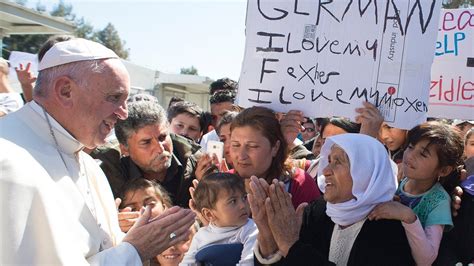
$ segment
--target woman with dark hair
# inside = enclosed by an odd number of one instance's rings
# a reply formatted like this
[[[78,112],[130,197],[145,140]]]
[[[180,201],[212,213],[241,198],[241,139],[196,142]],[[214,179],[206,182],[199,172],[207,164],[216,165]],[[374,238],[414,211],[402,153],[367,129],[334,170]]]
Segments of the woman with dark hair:
[[[321,126],[321,134],[324,141],[327,137],[328,137],[340,134],[347,133],[359,133],[360,131],[361,125],[351,121],[349,119],[341,117],[331,117],[333,118],[328,118],[324,120]]]
[[[301,169],[289,166],[285,163],[288,156],[288,147],[275,114],[272,110],[264,107],[251,107],[243,111],[236,116],[231,123],[231,137],[230,156],[234,167],[233,172],[245,179],[246,187],[249,192],[248,185],[251,176],[256,176],[264,179],[270,184],[272,179],[276,179],[283,182],[287,191],[292,195],[292,201],[294,206],[298,206],[300,203],[313,201],[319,197],[320,193],[313,179]]]

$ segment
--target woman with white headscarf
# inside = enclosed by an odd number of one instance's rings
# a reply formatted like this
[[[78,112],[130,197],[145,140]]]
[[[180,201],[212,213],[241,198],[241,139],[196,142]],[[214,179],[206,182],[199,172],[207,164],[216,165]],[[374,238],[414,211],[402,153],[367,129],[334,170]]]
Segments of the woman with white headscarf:
[[[399,222],[392,220],[369,221],[366,217],[377,204],[391,200],[396,190],[397,183],[392,166],[383,145],[374,138],[361,134],[343,134],[328,138],[322,148],[318,184],[325,197],[308,205],[302,203],[295,211],[291,203],[291,198],[277,181],[270,186],[253,176],[251,184],[252,193],[249,198],[254,220],[259,229],[258,243],[255,248],[255,264],[311,265],[410,265],[414,264],[408,242],[403,228]]]

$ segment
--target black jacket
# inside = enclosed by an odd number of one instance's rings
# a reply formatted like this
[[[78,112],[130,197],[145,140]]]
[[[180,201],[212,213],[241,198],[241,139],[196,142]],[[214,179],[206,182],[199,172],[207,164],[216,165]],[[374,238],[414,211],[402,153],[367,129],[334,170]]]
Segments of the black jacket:
[[[372,221],[366,220],[353,245],[349,256],[348,265],[415,265],[404,229],[400,221],[392,220],[386,220]],[[326,203],[322,198],[308,205],[305,210],[299,239],[290,249],[287,257],[279,261],[276,265],[335,265],[328,260],[330,245],[334,224],[330,218],[326,215]],[[259,265],[258,261],[255,259],[256,265]]]
[[[192,184],[192,180],[195,179],[195,170],[197,163],[197,157],[201,156],[200,146],[187,138],[171,133],[171,137],[173,146],[173,152],[171,164],[167,171],[165,180],[160,183],[168,192],[172,200],[174,205],[178,205],[187,208],[190,197],[189,188]],[[90,156],[101,161],[100,165],[106,176],[111,186],[114,197],[119,197],[122,191],[123,185],[128,181],[137,178],[143,178],[143,171],[133,162],[129,156],[121,158],[117,141],[116,145],[98,148]]]

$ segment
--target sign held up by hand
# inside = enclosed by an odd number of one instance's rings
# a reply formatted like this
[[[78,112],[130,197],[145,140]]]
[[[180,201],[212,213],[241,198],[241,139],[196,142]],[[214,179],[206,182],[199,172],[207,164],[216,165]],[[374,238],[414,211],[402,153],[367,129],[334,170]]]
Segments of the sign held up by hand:
[[[442,10],[439,26],[438,37],[436,44],[435,56],[431,71],[432,76],[430,89],[429,108],[428,115],[433,117],[463,119],[468,120],[474,120],[474,8],[469,9],[452,9]]]
[[[278,111],[286,112],[292,109],[303,110],[306,116],[321,117],[337,115],[355,118],[355,108],[362,106],[361,101],[368,101],[376,105],[386,119],[393,127],[408,128],[425,121],[428,107],[430,72],[435,46],[441,1],[429,0],[342,1],[302,0],[280,1],[249,0],[247,10],[246,33],[246,49],[239,84],[238,103],[243,106],[263,105]]]

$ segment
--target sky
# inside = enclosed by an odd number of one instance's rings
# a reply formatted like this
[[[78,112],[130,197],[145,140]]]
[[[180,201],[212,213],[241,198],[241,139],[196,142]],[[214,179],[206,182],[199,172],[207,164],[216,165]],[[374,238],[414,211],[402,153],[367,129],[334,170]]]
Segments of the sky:
[[[73,11],[78,17],[82,17],[96,29],[103,29],[109,22],[113,24],[121,37],[126,43],[125,47],[130,49],[129,60],[133,63],[166,73],[179,73],[181,68],[194,66],[198,70],[198,74],[213,79],[228,77],[238,81],[243,59],[245,44],[245,30],[246,0],[188,0],[184,1],[174,0],[140,0],[136,1],[126,0],[113,1],[109,0],[88,1],[80,0],[65,0],[65,3],[73,5]],[[49,12],[58,1],[41,0]],[[31,0],[27,3],[34,8],[37,1]]]

